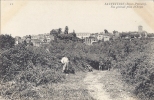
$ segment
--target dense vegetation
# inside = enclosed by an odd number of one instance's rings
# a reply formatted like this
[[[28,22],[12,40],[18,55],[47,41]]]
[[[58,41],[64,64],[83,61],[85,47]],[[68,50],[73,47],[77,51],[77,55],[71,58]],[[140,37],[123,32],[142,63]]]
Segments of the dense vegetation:
[[[49,58],[48,55],[49,54],[43,53],[44,49],[40,48],[30,47],[32,46],[26,47],[22,45],[19,45],[15,47],[5,51],[1,54],[0,65],[0,75],[1,83],[3,84],[1,90],[1,95],[4,95],[11,99],[16,99],[30,97],[38,98],[39,96],[36,91],[31,90],[41,84],[52,83],[60,82],[66,77],[57,70],[59,70],[58,67],[60,66],[56,66],[57,61],[55,61],[55,58],[51,56]],[[50,59],[51,61],[51,62],[49,61]]]
[[[111,41],[95,43],[94,45],[90,46],[84,44],[80,42],[69,40],[64,40],[61,38],[56,41],[52,41],[49,45],[43,45],[39,47],[25,46],[21,44],[14,47],[1,52],[0,66],[1,66],[0,72],[2,83],[7,83],[8,81],[15,82],[15,84],[9,85],[5,84],[3,88],[1,88],[1,94],[9,97],[10,98],[17,99],[13,97],[18,97],[26,98],[26,96],[31,96],[35,98],[39,98],[39,94],[31,88],[44,84],[59,82],[63,82],[61,81],[66,77],[61,73],[61,69],[62,71],[60,60],[63,56],[67,56],[70,60],[70,68],[76,71],[85,71],[84,67],[88,63],[92,65],[96,69],[98,69],[98,64],[101,58],[105,63],[108,58],[110,60],[112,65],[112,69],[118,69],[121,73],[127,83],[132,85],[135,87],[134,92],[137,96],[142,98],[144,100],[148,98],[150,100],[154,99],[154,67],[152,54],[154,54],[154,45],[153,47],[154,40],[150,39],[135,39],[131,41],[127,40],[122,40],[122,39]],[[20,96],[13,96],[18,94]]]
[[[13,47],[15,43],[15,39],[10,35],[6,35],[8,34],[4,35],[0,35],[0,48],[3,49],[8,49]]]

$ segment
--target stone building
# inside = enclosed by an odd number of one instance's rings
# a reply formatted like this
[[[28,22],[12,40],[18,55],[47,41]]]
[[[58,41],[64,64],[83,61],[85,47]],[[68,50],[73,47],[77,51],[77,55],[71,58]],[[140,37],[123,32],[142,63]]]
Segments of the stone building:
[[[94,42],[98,42],[98,39],[94,37],[87,37],[84,39],[84,43],[88,45],[92,45]]]
[[[88,33],[76,33],[76,36],[81,39],[84,39],[90,36],[90,33],[86,32]]]

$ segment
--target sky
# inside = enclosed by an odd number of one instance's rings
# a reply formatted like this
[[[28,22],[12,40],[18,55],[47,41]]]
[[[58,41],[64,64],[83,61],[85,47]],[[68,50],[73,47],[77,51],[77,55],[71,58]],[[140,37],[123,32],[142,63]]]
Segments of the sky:
[[[152,1],[143,1],[142,3],[146,3],[146,5],[142,8],[135,9],[129,8],[130,9],[122,8],[111,8],[111,5],[105,5],[105,3],[109,3],[109,1],[102,1],[98,0],[94,1],[95,0],[81,1],[82,0],[76,1],[67,0],[65,1],[57,1],[45,0],[41,1],[35,0],[26,0],[28,1],[20,0],[2,0],[1,3],[1,34],[10,34],[13,36],[38,35],[37,34],[49,33],[52,29],[55,29],[62,28],[62,31],[64,31],[66,25],[69,29],[69,32],[73,32],[74,29],[76,33],[82,33],[91,32],[89,33],[103,32],[105,28],[106,29],[110,32],[114,30],[116,30],[120,32],[124,31],[138,31],[138,26],[142,24],[144,30],[150,33],[154,33],[154,2]],[[117,1],[120,3],[127,3],[126,0],[120,0],[122,1]],[[114,0],[110,0],[110,3],[116,2]],[[142,2],[137,1],[136,0],[137,4]],[[131,1],[128,2],[132,3]]]

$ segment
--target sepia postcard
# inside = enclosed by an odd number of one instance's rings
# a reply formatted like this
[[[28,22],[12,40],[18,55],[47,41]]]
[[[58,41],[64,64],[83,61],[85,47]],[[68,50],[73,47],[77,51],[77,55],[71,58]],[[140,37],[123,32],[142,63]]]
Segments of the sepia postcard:
[[[1,0],[0,18],[0,100],[154,100],[154,0]]]

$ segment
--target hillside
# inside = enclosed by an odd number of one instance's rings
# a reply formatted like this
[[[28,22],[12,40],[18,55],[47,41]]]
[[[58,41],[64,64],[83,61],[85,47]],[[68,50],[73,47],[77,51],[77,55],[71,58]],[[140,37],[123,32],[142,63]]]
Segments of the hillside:
[[[152,100],[154,97],[154,85],[153,78],[154,72],[153,59],[152,55],[154,51],[154,45],[153,47],[154,39],[135,39],[131,41],[127,40],[117,40],[113,41],[101,42],[95,44],[91,46],[86,45],[80,42],[74,41],[69,41],[57,40],[56,42],[52,41],[49,45],[43,45],[39,47],[30,46],[26,46],[22,44],[17,45],[12,48],[4,50],[1,50],[0,72],[1,88],[0,87],[1,92],[1,96],[6,98],[15,100],[21,98],[25,100],[26,98],[39,99],[41,100],[42,96],[39,90],[34,90],[36,89],[45,85],[50,86],[45,89],[50,88],[50,90],[46,93],[55,88],[51,86],[59,86],[63,84],[66,87],[70,87],[66,84],[74,82],[69,90],[71,91],[74,86],[78,84],[78,76],[80,81],[81,78],[81,84],[86,84],[81,77],[82,76],[83,78],[86,73],[85,66],[89,63],[94,69],[98,70],[99,61],[101,60],[105,63],[108,58],[111,62],[112,70],[118,70],[121,76],[121,80],[129,85],[128,86],[133,86],[132,93],[142,99]],[[70,79],[65,74],[61,73],[62,67],[60,60],[63,56],[67,56],[70,60],[70,67],[69,65],[70,70],[75,70],[75,74],[69,74]],[[80,90],[73,95],[70,95],[69,99],[74,97],[75,95],[79,94],[84,91],[85,87],[81,85],[77,88],[83,88],[83,90]],[[96,75],[99,74],[100,78],[110,74],[106,73],[101,76],[100,77],[101,73],[96,71]],[[84,98],[91,98],[89,91],[85,90],[88,92],[85,92],[88,96]],[[48,93],[54,97],[58,94],[61,90],[54,94]],[[102,83],[98,85],[106,84],[107,83]],[[73,76],[76,77],[73,80]]]

